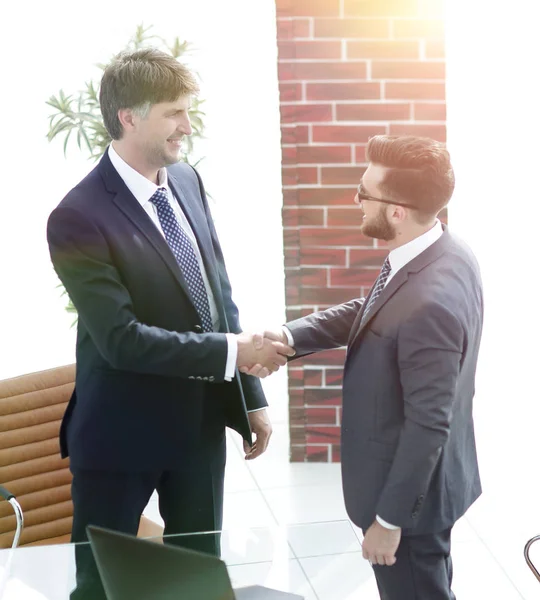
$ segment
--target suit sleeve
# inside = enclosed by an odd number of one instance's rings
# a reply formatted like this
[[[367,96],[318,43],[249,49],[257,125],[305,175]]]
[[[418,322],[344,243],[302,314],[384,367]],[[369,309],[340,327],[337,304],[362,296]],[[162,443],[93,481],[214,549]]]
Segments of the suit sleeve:
[[[364,302],[364,298],[358,298],[350,301],[287,323],[286,326],[289,330],[294,341],[294,347],[297,353],[292,360],[325,350],[346,346],[354,323]]]
[[[376,508],[377,514],[386,521],[404,528],[414,528],[432,477],[449,436],[457,383],[465,340],[464,328],[457,318],[446,308],[440,305],[424,306],[399,328],[397,343],[397,353],[404,403],[404,420],[393,462]]]
[[[232,289],[226,268],[223,254],[210,210],[201,177],[197,171],[193,169],[198,178],[199,189],[203,204],[212,240],[213,247],[217,261],[217,268],[219,275],[224,305],[228,328],[230,332],[237,334],[242,332],[239,317],[239,310],[232,298]],[[242,374],[236,368],[236,379],[240,381],[246,405],[247,410],[250,411],[266,407],[268,405],[259,379],[255,377]]]
[[[107,242],[98,227],[72,207],[59,207],[52,212],[48,222],[47,234],[51,258],[55,270],[66,289],[78,313],[78,317],[84,325],[97,348],[105,360],[115,368],[134,372],[176,377],[213,376],[215,382],[223,381],[227,350],[227,343],[225,334],[211,333],[197,334],[189,332],[180,333],[146,325],[136,318],[130,295],[122,280],[111,256]]]

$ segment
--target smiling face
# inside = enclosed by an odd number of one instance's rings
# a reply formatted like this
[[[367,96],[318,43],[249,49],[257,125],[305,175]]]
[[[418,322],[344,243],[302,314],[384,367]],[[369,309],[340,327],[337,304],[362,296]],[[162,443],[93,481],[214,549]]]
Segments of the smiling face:
[[[152,105],[146,115],[141,116],[133,112],[133,127],[130,137],[130,141],[137,150],[143,160],[149,167],[158,169],[178,162],[181,157],[181,143],[183,138],[192,134],[192,130],[189,115],[191,100],[190,96],[183,96],[172,102],[164,102]]]

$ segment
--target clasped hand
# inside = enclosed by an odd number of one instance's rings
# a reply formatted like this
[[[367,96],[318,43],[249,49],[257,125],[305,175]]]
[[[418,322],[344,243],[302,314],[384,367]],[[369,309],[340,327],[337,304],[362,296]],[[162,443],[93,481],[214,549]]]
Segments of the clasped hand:
[[[287,363],[287,357],[294,356],[295,352],[293,348],[288,345],[286,337],[281,331],[265,331],[264,334],[256,334],[242,333],[237,335],[238,349],[237,365],[240,371],[243,373],[263,378],[276,371]]]

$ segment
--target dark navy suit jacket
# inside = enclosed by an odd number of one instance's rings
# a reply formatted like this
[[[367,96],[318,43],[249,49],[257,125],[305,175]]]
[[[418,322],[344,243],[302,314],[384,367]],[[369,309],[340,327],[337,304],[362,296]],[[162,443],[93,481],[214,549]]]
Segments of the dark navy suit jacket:
[[[380,295],[361,325],[363,301],[355,300],[289,323],[298,357],[332,347],[347,345],[347,356],[344,373],[342,431],[342,471],[345,502],[349,517],[360,527],[367,529],[378,515],[387,522],[402,527],[405,534],[435,533],[451,527],[481,493],[472,416],[475,376],[483,319],[483,293],[478,265],[470,250],[446,229],[440,239],[397,272]]]
[[[200,177],[190,165],[180,163],[168,168],[168,182],[195,233],[218,310],[221,324],[221,332],[202,333],[201,323],[181,271],[165,239],[127,187],[105,153],[96,168],[67,195],[49,217],[47,233],[52,263],[78,312],[76,387],[62,423],[60,438],[62,454],[70,457],[71,464],[77,468],[132,471],[172,469],[189,460],[189,453],[203,445],[208,420],[219,423],[220,418],[250,442],[252,437],[246,411],[267,406],[259,380],[237,373],[233,382],[224,382],[227,348],[226,332],[240,333],[238,311],[231,297],[231,287]]]

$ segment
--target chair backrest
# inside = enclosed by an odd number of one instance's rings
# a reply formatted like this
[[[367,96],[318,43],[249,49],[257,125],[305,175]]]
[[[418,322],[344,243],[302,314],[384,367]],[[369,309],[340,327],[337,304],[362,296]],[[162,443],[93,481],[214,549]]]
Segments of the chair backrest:
[[[68,459],[61,459],[58,438],[61,421],[74,387],[75,375],[75,364],[0,381],[0,483],[15,495],[23,510],[25,525],[19,545],[49,544],[69,541],[72,525],[71,476]],[[16,526],[15,517],[9,503],[0,500],[0,548],[7,548],[11,546]]]

